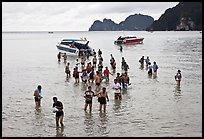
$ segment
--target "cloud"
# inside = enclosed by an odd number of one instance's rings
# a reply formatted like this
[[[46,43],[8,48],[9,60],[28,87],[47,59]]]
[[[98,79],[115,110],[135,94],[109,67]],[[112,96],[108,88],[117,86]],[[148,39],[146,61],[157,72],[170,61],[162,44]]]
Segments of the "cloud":
[[[87,31],[88,29],[95,20],[103,20],[104,18],[111,19],[118,24],[120,22],[130,15],[135,14],[139,14],[149,15],[156,19],[157,19],[163,14],[165,10],[178,4],[178,2],[159,2],[161,3],[153,2],[2,2],[2,30],[34,30],[74,30],[83,30]]]

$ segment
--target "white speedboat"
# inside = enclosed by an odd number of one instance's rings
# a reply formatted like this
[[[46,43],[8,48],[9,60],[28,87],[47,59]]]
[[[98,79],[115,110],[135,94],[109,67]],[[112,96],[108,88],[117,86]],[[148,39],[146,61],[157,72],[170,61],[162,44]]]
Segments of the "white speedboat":
[[[60,52],[70,54],[70,53],[72,54],[76,54],[81,55],[79,54],[83,52],[86,53],[90,53],[88,54],[93,55],[93,49],[88,45],[89,41],[84,38],[79,38],[75,39],[63,39],[56,45],[58,49]]]

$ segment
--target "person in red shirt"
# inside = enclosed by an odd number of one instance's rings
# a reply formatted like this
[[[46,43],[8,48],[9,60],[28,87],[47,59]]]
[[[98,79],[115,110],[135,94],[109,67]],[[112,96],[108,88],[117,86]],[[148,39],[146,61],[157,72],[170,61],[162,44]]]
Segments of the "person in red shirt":
[[[91,68],[91,63],[87,63],[86,70],[88,74],[90,73],[92,69],[91,70],[92,66]]]
[[[75,67],[73,72],[73,76],[75,79],[75,83],[78,84],[79,82],[79,73],[80,73],[82,72],[78,71],[78,67]]]
[[[103,73],[104,74],[103,78],[106,79],[106,82],[109,82],[109,74],[111,74],[112,75],[109,70],[107,66]]]

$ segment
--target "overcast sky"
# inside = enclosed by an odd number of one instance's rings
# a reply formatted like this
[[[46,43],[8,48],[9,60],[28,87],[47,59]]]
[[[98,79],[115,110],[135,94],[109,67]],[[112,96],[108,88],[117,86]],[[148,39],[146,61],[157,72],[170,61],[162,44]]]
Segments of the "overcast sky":
[[[139,14],[148,15],[154,18],[154,20],[158,20],[160,16],[164,13],[166,9],[176,6],[180,2],[2,2],[2,31],[87,31],[91,26],[96,19],[101,21],[105,18],[110,19],[116,23],[123,21],[127,16],[135,14]]]

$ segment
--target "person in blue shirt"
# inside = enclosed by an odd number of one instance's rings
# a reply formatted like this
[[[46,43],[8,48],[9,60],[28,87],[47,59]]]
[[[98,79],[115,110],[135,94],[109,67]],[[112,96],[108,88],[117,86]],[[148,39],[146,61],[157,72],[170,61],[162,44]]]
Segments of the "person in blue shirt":
[[[156,76],[157,75],[157,71],[159,67],[158,66],[154,60],[152,68],[153,70],[154,75]]]

